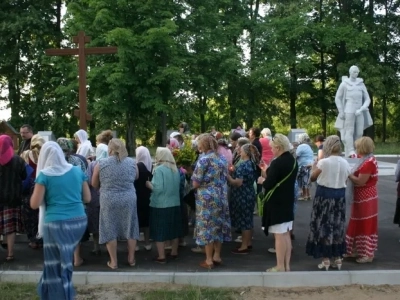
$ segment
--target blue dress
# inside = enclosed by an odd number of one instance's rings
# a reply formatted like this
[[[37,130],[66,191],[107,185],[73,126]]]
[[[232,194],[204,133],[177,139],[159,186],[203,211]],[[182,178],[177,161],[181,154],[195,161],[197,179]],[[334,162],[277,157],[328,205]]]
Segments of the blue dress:
[[[137,201],[134,183],[136,175],[136,163],[133,159],[128,157],[120,162],[114,155],[99,161],[100,170],[99,174],[100,180],[100,209],[99,232],[99,243],[102,244],[119,239],[139,239],[139,227],[137,213]]]
[[[199,183],[196,194],[196,243],[199,245],[206,245],[215,242],[231,241],[231,229],[229,207],[227,196],[227,184],[228,164],[225,158],[214,152],[210,152],[202,156],[198,161],[196,167],[192,176],[192,180]]]
[[[253,229],[253,215],[256,199],[256,193],[254,187],[254,183],[257,178],[257,172],[254,163],[250,160],[245,160],[239,165],[234,174],[234,178],[238,178],[243,179],[243,184],[239,187],[231,186],[231,204],[232,212],[231,210],[232,227],[243,230],[249,230]]]

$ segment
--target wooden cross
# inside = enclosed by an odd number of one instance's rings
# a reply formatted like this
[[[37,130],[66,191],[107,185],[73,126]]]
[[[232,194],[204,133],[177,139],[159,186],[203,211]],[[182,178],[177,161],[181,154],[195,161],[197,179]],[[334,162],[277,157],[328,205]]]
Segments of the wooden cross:
[[[91,42],[91,37],[85,35],[84,31],[80,31],[77,36],[73,36],[73,43],[77,44],[78,48],[68,49],[46,49],[46,55],[53,56],[57,56],[78,55],[79,75],[79,109],[75,110],[74,114],[79,118],[80,128],[87,131],[87,121],[91,121],[91,115],[87,113],[87,109],[86,78],[86,55],[95,54],[110,54],[117,53],[118,50],[117,47],[97,47],[85,48],[85,44]]]

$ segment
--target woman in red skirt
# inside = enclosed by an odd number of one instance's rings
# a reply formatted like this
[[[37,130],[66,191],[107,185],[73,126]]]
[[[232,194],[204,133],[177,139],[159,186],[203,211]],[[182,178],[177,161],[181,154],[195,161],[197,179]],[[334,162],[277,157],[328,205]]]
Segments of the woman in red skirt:
[[[351,209],[351,215],[349,224],[346,235],[347,252],[345,257],[357,257],[356,262],[361,263],[368,263],[373,261],[375,251],[377,250],[378,234],[378,197],[377,192],[378,170],[377,162],[372,153],[374,149],[374,144],[371,138],[367,137],[363,137],[355,141],[355,145],[357,153],[361,158],[354,168],[352,173],[349,177],[350,181],[354,184],[354,197]]]

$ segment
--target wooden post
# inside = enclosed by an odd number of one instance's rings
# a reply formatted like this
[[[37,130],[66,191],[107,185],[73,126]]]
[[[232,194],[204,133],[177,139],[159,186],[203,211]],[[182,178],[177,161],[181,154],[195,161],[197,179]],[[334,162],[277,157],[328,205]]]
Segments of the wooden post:
[[[85,44],[89,43],[91,41],[91,37],[85,35],[84,31],[80,31],[77,36],[73,36],[73,42],[77,44],[78,48],[68,49],[46,49],[46,55],[53,56],[59,56],[76,55],[78,56],[79,90],[79,109],[75,110],[74,114],[79,118],[80,129],[87,130],[87,121],[91,121],[91,115],[87,113],[87,102],[86,79],[86,55],[95,54],[111,54],[119,52],[117,47],[97,47],[85,48]]]

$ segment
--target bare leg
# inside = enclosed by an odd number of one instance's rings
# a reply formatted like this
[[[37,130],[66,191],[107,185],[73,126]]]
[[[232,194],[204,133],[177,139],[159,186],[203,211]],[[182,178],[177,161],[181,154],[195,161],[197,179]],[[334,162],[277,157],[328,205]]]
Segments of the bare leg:
[[[291,237],[290,232],[288,232],[284,234],[286,244],[285,261],[285,268],[286,272],[289,272],[290,270],[290,263],[292,248]]]
[[[114,240],[107,242],[106,245],[110,258],[110,266],[113,267],[117,267],[118,263],[117,258],[117,240]]]
[[[171,242],[172,249],[171,250],[171,255],[173,256],[177,256],[178,254],[179,239],[177,237],[175,240],[174,238]]]
[[[128,248],[128,262],[129,264],[133,264],[135,261],[135,252],[137,241],[133,239],[129,239],[127,240]]]
[[[241,250],[246,250],[249,248],[247,247],[251,245],[252,234],[252,230],[242,230],[242,243],[240,248],[238,249]]]
[[[156,246],[158,251],[158,259],[165,259],[165,244],[167,243],[163,242],[156,242]]]
[[[80,244],[79,242],[74,251],[74,266],[77,267],[81,266],[83,262],[83,260],[80,254]]]
[[[214,246],[213,249],[214,247],[213,251],[214,249],[213,257],[213,261],[220,262],[222,261],[221,256],[222,243],[220,242],[214,242]]]
[[[7,235],[6,236],[7,245],[8,257],[13,257],[14,253],[14,248],[16,233],[12,233]]]
[[[213,263],[214,246],[214,242],[211,243],[206,245],[205,244],[206,261],[206,262],[208,265],[212,265]]]
[[[285,238],[285,234],[275,234],[275,243],[276,255],[277,263],[276,268],[280,271],[284,271],[285,269],[285,263],[286,247],[287,247]]]

